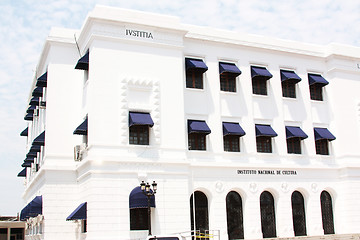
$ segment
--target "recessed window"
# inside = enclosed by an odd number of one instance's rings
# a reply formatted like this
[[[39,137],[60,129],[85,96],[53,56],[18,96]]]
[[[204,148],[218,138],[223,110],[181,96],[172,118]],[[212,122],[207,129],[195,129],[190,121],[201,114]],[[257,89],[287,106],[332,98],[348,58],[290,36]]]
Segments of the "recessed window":
[[[238,123],[230,122],[223,122],[223,137],[224,147],[224,151],[233,152],[240,152],[240,137],[245,135],[245,132]]]
[[[285,128],[286,132],[287,144],[287,150],[289,154],[301,154],[301,140],[305,139],[308,137],[306,133],[299,127],[293,126],[286,126]]]
[[[204,62],[200,59],[187,58],[185,59],[186,75],[186,87],[189,88],[203,89],[203,76],[204,72],[206,72],[208,68]]]
[[[87,231],[87,220],[85,219],[81,221],[81,227],[82,233],[86,233]]]
[[[227,135],[229,136],[224,136],[224,151],[231,152],[240,152],[240,145],[239,136]]]
[[[315,141],[316,150],[316,154],[321,155],[329,155],[328,140],[326,139],[321,139],[323,140],[319,140]]]
[[[208,126],[205,121],[201,120],[188,120],[188,149],[191,150],[206,150],[206,135],[210,134],[211,132],[210,128]]]
[[[266,153],[272,153],[272,150],[271,137],[263,136],[262,137],[258,137],[256,138],[257,148],[257,152]]]
[[[311,100],[323,101],[323,87],[327,85],[329,82],[322,77],[321,75],[317,74],[310,74],[309,72],[308,77],[309,82],[310,96]]]
[[[326,128],[314,128],[315,141],[316,153],[316,154],[321,155],[329,155],[329,141],[335,140],[336,139],[334,135]]]
[[[130,209],[130,230],[148,230],[148,209],[146,208],[133,208],[135,209]]]
[[[301,139],[299,138],[290,138],[288,139],[287,140],[287,152],[290,154],[301,154]]]
[[[301,79],[294,71],[288,70],[280,70],[280,73],[282,85],[282,91],[283,97],[294,98],[296,98],[296,85]]]
[[[241,73],[240,69],[233,63],[231,63],[219,62],[219,67],[220,81],[221,91],[236,92],[236,77],[240,75]]]
[[[268,81],[271,77],[272,79],[272,74],[264,67],[259,67],[251,66],[251,67],[252,82],[253,94],[260,95],[267,95],[267,79]]]
[[[149,113],[133,112],[129,112],[129,144],[140,145],[149,145],[149,130],[154,124],[152,119]]]

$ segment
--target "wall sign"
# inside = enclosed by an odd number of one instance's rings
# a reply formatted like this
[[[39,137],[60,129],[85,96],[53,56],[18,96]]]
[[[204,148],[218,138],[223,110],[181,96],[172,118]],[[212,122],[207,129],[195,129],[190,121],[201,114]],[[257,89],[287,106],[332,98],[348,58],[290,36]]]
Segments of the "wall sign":
[[[297,175],[297,171],[295,170],[270,170],[262,169],[260,170],[237,170],[237,174],[240,175],[272,175],[274,176],[279,175],[286,176],[293,175]]]
[[[125,35],[141,38],[153,39],[153,36],[151,32],[137,30],[131,29],[125,29]]]

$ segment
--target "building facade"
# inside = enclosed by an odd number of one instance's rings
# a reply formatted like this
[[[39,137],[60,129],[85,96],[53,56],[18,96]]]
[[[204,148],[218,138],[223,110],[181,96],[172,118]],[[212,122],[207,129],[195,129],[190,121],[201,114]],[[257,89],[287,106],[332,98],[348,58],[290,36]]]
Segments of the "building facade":
[[[28,125],[21,135],[26,136],[28,153],[19,176],[25,177],[24,204],[20,218],[27,223],[25,239],[144,239],[148,233],[146,197],[138,190],[141,182],[157,183],[157,193],[151,199],[151,229],[153,235],[183,233],[198,229],[202,238],[248,239],[354,233],[359,232],[360,217],[359,196],[356,191],[360,187],[359,154],[360,134],[360,48],[333,44],[322,46],[242,34],[222,30],[183,24],[175,17],[97,6],[88,16],[80,30],[53,29],[46,40],[29,96],[25,119]]]

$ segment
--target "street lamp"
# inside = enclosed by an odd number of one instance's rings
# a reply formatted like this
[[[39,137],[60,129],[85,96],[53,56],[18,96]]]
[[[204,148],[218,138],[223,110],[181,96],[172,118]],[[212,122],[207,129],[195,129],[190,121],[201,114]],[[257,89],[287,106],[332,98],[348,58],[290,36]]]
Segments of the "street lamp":
[[[146,183],[143,180],[140,184],[140,187],[143,194],[147,197],[148,209],[148,226],[149,234],[147,235],[151,236],[152,235],[151,230],[151,216],[150,201],[151,197],[155,195],[157,190],[157,184],[154,180],[152,184],[151,184],[153,188],[151,191],[151,187],[149,183],[144,184]]]

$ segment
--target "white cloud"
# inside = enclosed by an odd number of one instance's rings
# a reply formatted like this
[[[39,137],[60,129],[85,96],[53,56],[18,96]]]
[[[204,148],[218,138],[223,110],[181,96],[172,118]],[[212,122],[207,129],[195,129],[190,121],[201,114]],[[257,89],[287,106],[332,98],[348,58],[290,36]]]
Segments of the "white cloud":
[[[327,44],[333,41],[360,46],[360,2],[349,0],[251,0],[187,0],[179,1],[157,0],[81,0],[77,1],[69,0],[19,0],[15,1],[1,1],[0,6],[0,117],[0,141],[2,145],[0,149],[0,155],[4,159],[0,159],[0,188],[12,198],[17,200],[0,204],[0,214],[14,214],[21,209],[21,201],[17,201],[22,191],[22,180],[15,177],[21,169],[20,165],[25,157],[25,139],[18,134],[27,126],[23,118],[26,108],[30,86],[34,76],[34,71],[45,39],[52,27],[80,28],[87,14],[98,4],[153,12],[170,15],[178,16],[183,23],[216,27],[241,32],[322,44]]]

